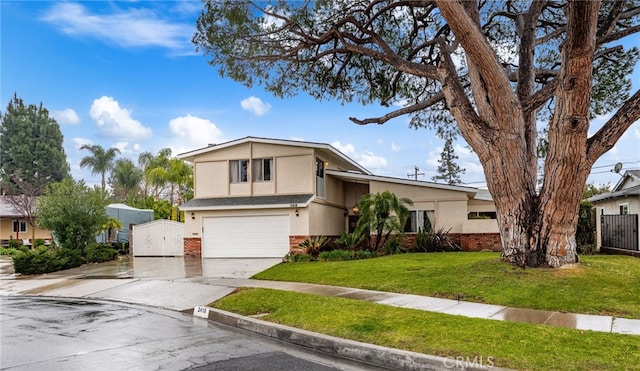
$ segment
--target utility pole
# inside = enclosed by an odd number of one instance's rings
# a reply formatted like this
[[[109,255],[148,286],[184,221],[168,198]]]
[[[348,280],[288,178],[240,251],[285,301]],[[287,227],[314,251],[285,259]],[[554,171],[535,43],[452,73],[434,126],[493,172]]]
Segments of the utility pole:
[[[418,178],[419,175],[424,176],[425,174],[420,172],[420,168],[419,168],[416,166],[414,166],[414,173],[412,174],[407,174],[408,177],[412,177],[412,175],[417,182]]]

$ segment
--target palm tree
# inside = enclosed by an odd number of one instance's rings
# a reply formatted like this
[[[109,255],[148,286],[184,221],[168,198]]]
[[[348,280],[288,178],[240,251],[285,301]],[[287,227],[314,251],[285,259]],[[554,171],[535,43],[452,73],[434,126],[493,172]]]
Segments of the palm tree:
[[[101,184],[103,193],[106,189],[105,174],[113,168],[114,164],[114,160],[117,154],[120,154],[120,150],[116,148],[110,148],[105,151],[103,147],[99,145],[92,145],[86,144],[79,148],[82,150],[86,149],[91,152],[91,155],[84,157],[80,162],[80,167],[90,167],[92,175],[101,174]]]
[[[384,246],[383,239],[385,244],[392,232],[393,233],[404,234],[404,225],[410,213],[408,207],[414,204],[409,198],[399,198],[393,193],[385,190],[384,192],[372,194],[366,194],[359,200],[358,205],[360,212],[360,217],[356,229],[356,233],[365,233],[368,237],[370,247],[371,245],[371,230],[375,231],[376,237],[374,251],[377,251],[380,247]]]
[[[121,192],[123,200],[126,200],[139,189],[143,178],[143,172],[129,159],[120,159],[115,162],[112,173],[112,182],[114,190],[114,195]]]
[[[164,148],[158,152],[155,156],[148,152],[141,153],[138,160],[140,165],[142,168],[144,173],[145,187],[152,186],[154,187],[154,198],[158,199],[160,194],[161,188],[168,184],[167,175],[169,171],[169,165],[171,154],[171,148]]]

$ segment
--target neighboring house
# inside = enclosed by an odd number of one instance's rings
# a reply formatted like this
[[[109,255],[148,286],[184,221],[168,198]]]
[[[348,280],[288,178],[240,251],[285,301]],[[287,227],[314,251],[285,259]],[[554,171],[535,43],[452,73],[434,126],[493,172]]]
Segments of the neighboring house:
[[[30,225],[26,215],[15,208],[9,201],[9,196],[0,196],[0,238],[4,246],[6,244],[6,240],[15,239],[21,240],[42,239],[48,240],[52,239],[51,231],[41,229],[35,226],[35,231],[31,230],[32,226]]]
[[[597,248],[606,250],[610,248],[634,251],[639,251],[639,246],[640,234],[638,220],[638,216],[640,213],[640,170],[627,170],[611,192],[594,196],[587,200],[592,202],[596,211],[596,240]]]
[[[336,236],[353,229],[359,216],[353,206],[362,195],[387,190],[413,201],[410,220],[407,224],[407,234],[411,237],[427,218],[437,228],[450,229],[451,236],[464,250],[501,249],[494,204],[488,192],[474,188],[378,176],[372,173],[328,144],[298,141],[248,137],[180,154],[178,158],[191,162],[194,170],[194,198],[179,207],[185,214],[184,256],[209,257],[281,257],[310,236]]]

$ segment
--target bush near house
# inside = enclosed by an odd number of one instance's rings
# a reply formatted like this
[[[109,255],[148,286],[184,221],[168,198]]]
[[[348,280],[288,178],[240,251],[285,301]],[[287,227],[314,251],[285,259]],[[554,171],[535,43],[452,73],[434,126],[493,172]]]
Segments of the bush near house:
[[[48,273],[80,266],[86,263],[101,262],[109,261],[114,259],[118,256],[118,252],[110,244],[100,244],[94,243],[85,248],[85,257],[76,249],[49,247],[43,245],[38,246],[31,250],[23,246],[13,254],[13,258],[14,272],[27,275]]]

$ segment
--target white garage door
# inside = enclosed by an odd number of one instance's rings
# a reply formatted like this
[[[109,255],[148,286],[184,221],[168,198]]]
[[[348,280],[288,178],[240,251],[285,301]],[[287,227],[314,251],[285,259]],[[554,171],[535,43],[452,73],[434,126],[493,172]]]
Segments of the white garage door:
[[[211,217],[203,220],[203,240],[202,257],[207,258],[272,257],[282,257],[289,252],[289,239],[290,223],[288,215],[270,215],[266,216]]]

